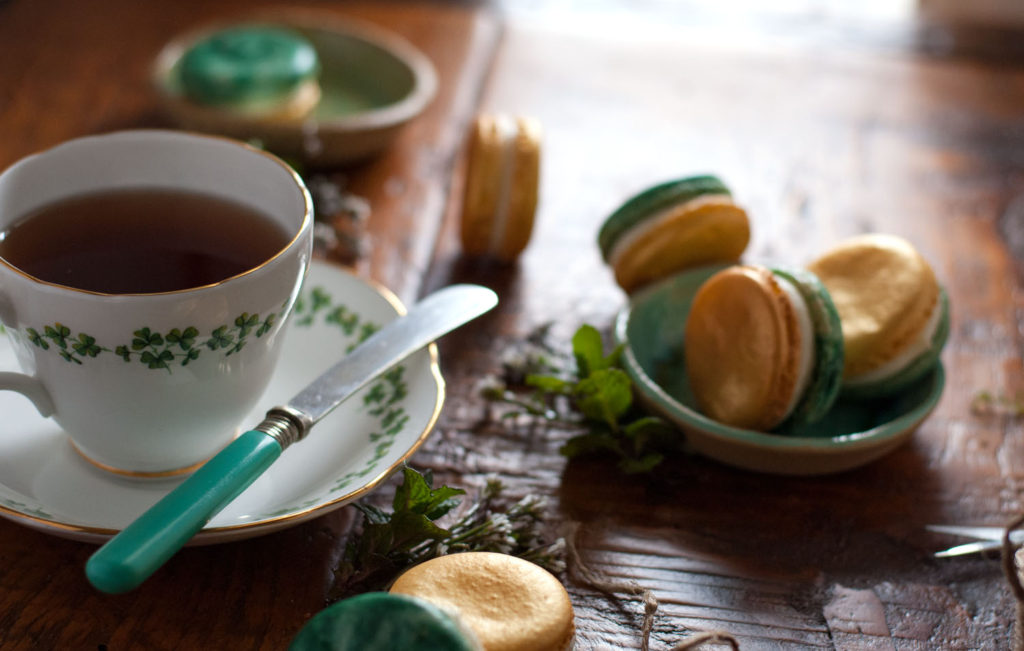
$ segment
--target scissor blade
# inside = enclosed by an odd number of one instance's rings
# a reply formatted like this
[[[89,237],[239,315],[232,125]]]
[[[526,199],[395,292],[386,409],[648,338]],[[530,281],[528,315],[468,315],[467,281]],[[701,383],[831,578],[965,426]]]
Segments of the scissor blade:
[[[939,551],[933,555],[937,558],[942,558],[953,557],[998,550],[1002,545],[1001,541],[984,540],[986,541],[981,541],[963,544],[945,550]]]
[[[926,529],[933,532],[942,533],[981,540],[992,541],[1001,541],[1006,530],[1004,527],[986,526],[942,525],[928,525]],[[1024,544],[1024,530],[1013,530],[1010,535],[1011,542],[1015,544]]]

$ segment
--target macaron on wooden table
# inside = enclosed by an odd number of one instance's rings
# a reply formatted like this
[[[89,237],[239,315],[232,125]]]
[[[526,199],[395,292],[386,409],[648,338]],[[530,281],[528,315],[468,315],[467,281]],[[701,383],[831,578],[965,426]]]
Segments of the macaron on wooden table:
[[[178,128],[152,75],[165,47],[211,25],[234,25],[266,10],[326,16],[302,32],[317,48],[355,22],[397,36],[427,59],[436,74],[435,94],[373,154],[317,169],[293,159],[312,190],[331,182],[347,210],[321,210],[318,269],[343,258],[330,238],[361,217],[346,276],[407,306],[430,291],[459,281],[488,285],[501,297],[497,309],[438,343],[434,404],[405,463],[472,497],[497,478],[512,502],[531,495],[545,500],[543,530],[572,544],[567,571],[534,576],[549,601],[526,601],[510,577],[496,590],[511,611],[477,628],[511,644],[512,605],[541,608],[536,643],[560,649],[571,635],[575,649],[669,649],[701,632],[727,633],[743,649],[1012,649],[1018,605],[995,555],[934,558],[934,553],[963,541],[929,525],[1003,525],[1024,511],[1024,368],[1021,363],[1024,255],[1024,52],[1014,23],[964,25],[937,11],[956,3],[567,2],[265,2],[6,1],[0,7],[0,167],[77,136],[138,127]],[[130,594],[107,596],[89,586],[82,567],[106,533],[45,511],[55,500],[81,518],[124,508],[103,495],[160,491],[175,479],[137,486],[84,463],[69,446],[56,457],[18,410],[32,406],[6,394],[0,415],[0,469],[27,458],[39,477],[14,472],[39,503],[14,497],[11,473],[0,472],[0,649],[327,649],[344,635],[416,635],[415,621],[454,649],[479,648],[466,595],[424,563],[402,581],[338,600],[338,565],[357,533],[359,512],[347,506],[319,514],[320,501],[279,516],[257,507],[273,502],[274,482],[237,504],[238,527],[208,531]],[[530,416],[508,417],[480,389],[515,363],[526,342],[544,341],[563,354],[581,324],[594,325],[609,351],[620,323],[640,333],[624,335],[638,402],[680,426],[680,445],[648,473],[627,474],[608,456],[559,454],[579,428]],[[815,312],[792,301],[802,285],[771,270],[814,272],[839,314],[844,356],[839,392],[825,413],[789,432],[786,419],[829,396],[809,380],[763,384],[795,410],[766,422],[721,423],[702,412],[684,363],[703,352],[683,349],[690,304],[709,271],[737,264],[762,270],[729,274],[745,295],[712,286],[701,309],[707,342],[715,319],[760,300],[762,322],[728,322],[737,343],[714,352],[726,361],[767,322],[778,325],[762,352],[760,378],[820,367],[804,361]],[[468,165],[474,129],[510,135],[521,118],[533,151],[519,162],[509,140],[493,138],[487,180],[529,208],[483,206],[483,225],[506,224],[505,234],[475,230]],[[367,474],[361,504],[387,510],[399,479],[390,465]],[[276,99],[309,101],[305,67]],[[315,77],[321,94],[346,70],[333,56]],[[288,484],[311,484],[327,472],[320,458]],[[76,478],[105,489],[45,493]],[[320,437],[347,436],[339,426],[313,432],[290,453]],[[537,180],[518,186],[514,169]],[[401,608],[408,619],[380,617]]]

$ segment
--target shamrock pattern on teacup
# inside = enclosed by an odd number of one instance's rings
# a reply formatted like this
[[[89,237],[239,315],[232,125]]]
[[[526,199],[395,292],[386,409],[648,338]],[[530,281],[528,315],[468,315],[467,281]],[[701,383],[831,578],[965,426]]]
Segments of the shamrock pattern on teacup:
[[[74,333],[71,328],[61,322],[43,326],[41,331],[32,327],[26,328],[23,334],[30,343],[43,350],[53,349],[64,361],[81,365],[85,361],[105,353],[112,353],[129,363],[135,360],[145,365],[150,369],[163,369],[170,372],[174,365],[185,366],[198,359],[205,350],[222,352],[225,357],[238,352],[245,346],[251,335],[260,338],[272,329],[279,318],[280,313],[272,313],[261,319],[258,313],[243,312],[230,323],[217,327],[204,337],[200,337],[200,331],[193,326],[174,328],[162,333],[147,326],[134,330],[131,342],[110,347],[101,345],[96,338],[84,332]]]

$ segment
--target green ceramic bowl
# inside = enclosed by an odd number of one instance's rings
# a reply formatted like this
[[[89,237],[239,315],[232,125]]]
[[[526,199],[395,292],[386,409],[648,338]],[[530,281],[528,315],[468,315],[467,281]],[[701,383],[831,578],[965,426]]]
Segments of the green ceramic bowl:
[[[335,166],[365,159],[384,150],[395,139],[402,127],[424,110],[436,94],[438,83],[436,71],[429,59],[404,39],[380,27],[324,11],[289,9],[254,14],[223,23],[205,25],[175,38],[165,46],[155,60],[152,73],[153,83],[169,117],[182,128],[218,134],[242,140],[259,140],[269,150],[313,166]],[[256,117],[187,101],[180,78],[180,61],[192,44],[218,30],[239,24],[268,24],[291,28],[303,35],[315,48],[320,64],[319,80],[321,95],[319,103],[303,121],[285,121]]]
[[[697,452],[727,464],[750,470],[783,475],[817,475],[845,471],[877,459],[907,441],[915,429],[936,406],[944,386],[944,371],[940,362],[927,375],[897,394],[864,400],[841,397],[822,420],[785,434],[771,434],[725,426],[698,413],[688,382],[682,345],[685,324],[694,294],[704,281],[725,266],[719,265],[687,271],[668,278],[638,293],[618,316],[615,327],[616,340],[625,344],[624,361],[626,370],[636,384],[640,398],[648,407],[674,422],[685,434],[690,445]]]

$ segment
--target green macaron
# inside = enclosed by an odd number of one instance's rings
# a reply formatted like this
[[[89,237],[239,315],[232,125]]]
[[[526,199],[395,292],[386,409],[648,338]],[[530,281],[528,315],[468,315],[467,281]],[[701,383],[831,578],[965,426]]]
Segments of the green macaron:
[[[709,175],[682,178],[658,184],[630,197],[605,220],[598,234],[598,243],[602,256],[612,269],[619,285],[630,293],[647,284],[688,268],[710,264],[737,261],[750,239],[749,222],[745,211],[734,203],[729,189],[719,178]]]
[[[839,243],[807,265],[829,290],[843,323],[845,354],[843,393],[852,397],[876,397],[899,392],[930,372],[937,363],[950,332],[950,309],[949,298],[930,264],[911,242],[894,234],[870,233],[849,238]]]
[[[439,608],[422,599],[405,595],[380,592],[370,592],[340,601],[320,612],[310,619],[293,639],[288,651],[391,651],[399,648],[405,651],[479,651],[479,647],[471,633],[462,628],[455,619]]]
[[[698,409],[707,416],[726,425],[755,431],[785,433],[821,419],[832,407],[841,388],[844,365],[844,345],[840,317],[826,288],[813,274],[804,270],[756,265],[735,265],[724,268],[707,279],[695,293],[685,326],[684,351],[686,370]]]
[[[316,76],[319,68],[318,55],[312,44],[300,34],[290,29],[271,25],[241,25],[214,32],[191,46],[181,59],[179,71],[182,84],[188,97],[199,104],[220,105],[271,102],[293,92],[304,82]]]
[[[908,364],[893,375],[870,382],[845,383],[842,390],[844,396],[857,399],[868,399],[897,394],[927,375],[939,362],[941,354],[950,334],[950,314],[949,299],[944,289],[940,288],[938,309],[940,310],[939,319],[931,338],[929,347],[916,357]]]
[[[783,432],[789,429],[820,420],[832,407],[841,391],[844,365],[844,345],[840,317],[827,289],[813,273],[799,269],[772,267],[772,273],[790,282],[802,296],[809,312],[814,333],[814,366],[808,386],[790,416],[777,430]]]

